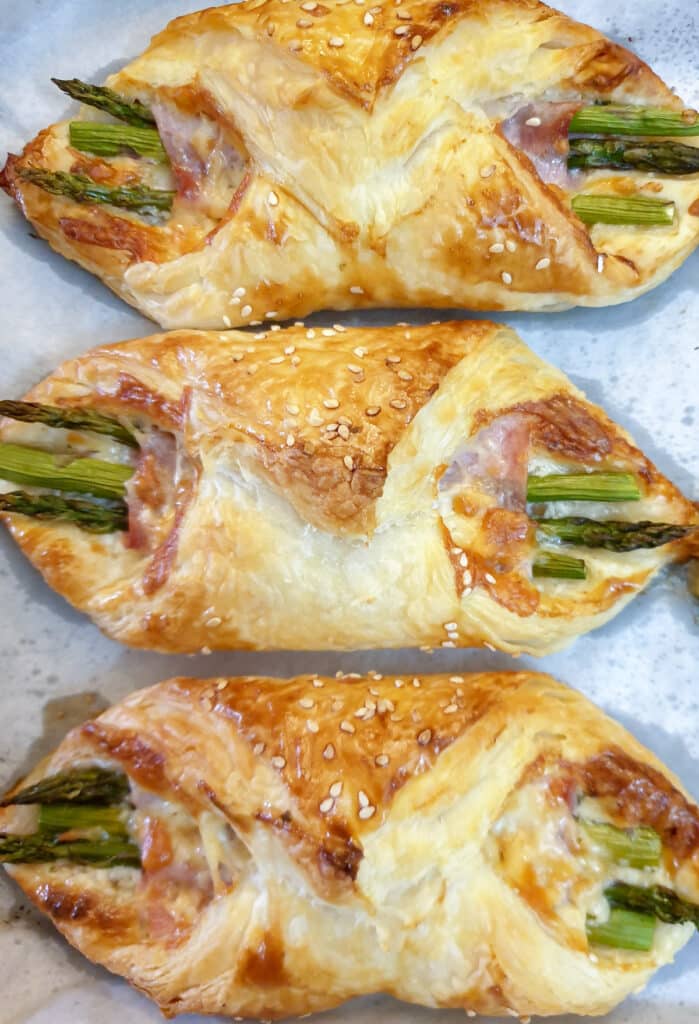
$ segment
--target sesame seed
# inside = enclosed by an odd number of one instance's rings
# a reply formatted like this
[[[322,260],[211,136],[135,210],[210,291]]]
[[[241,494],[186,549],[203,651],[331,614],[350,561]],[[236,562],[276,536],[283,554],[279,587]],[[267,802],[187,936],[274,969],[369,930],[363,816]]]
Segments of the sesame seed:
[[[334,803],[332,797],[327,797],[319,804],[319,808],[320,812],[324,814],[329,812],[332,808]]]
[[[268,201],[271,206],[277,206],[279,202],[279,199],[277,195],[274,191],[270,191],[268,198]]]
[[[413,687],[418,688],[421,686],[421,681],[417,678],[413,678],[412,683]],[[427,648],[428,651],[431,648]]]
[[[310,340],[314,338],[315,338],[316,334],[315,330],[311,329],[306,330],[306,338]]]
[[[343,785],[342,781],[337,781],[330,786],[329,791],[330,796],[334,798],[338,797],[342,791]]]
[[[230,328],[232,325],[231,319],[227,315],[223,315],[222,319],[226,327]]]
[[[286,410],[290,415],[295,416],[299,414],[300,410],[298,406],[289,404],[286,406]]]
[[[240,305],[241,301],[240,297],[236,296],[233,296],[231,300],[232,304],[235,305]]]
[[[242,307],[241,312],[241,316],[245,317],[249,317],[252,312],[252,308],[249,304]]]
[[[324,328],[326,329],[322,329],[321,334],[326,337],[331,337],[335,335],[335,330],[332,328]]]
[[[339,424],[335,422],[332,422],[325,425],[324,430],[329,433],[336,433],[338,430]]]
[[[283,356],[279,356],[271,359],[269,361],[270,364],[279,364],[283,362],[284,361],[284,357]]]
[[[344,40],[342,37],[334,36],[327,41],[330,47],[340,48],[344,46]]]
[[[525,121],[526,126],[533,127],[539,127],[542,123],[541,118],[534,116]]]
[[[413,375],[408,372],[409,371],[403,370],[399,370],[397,376],[401,379],[405,381],[409,381],[413,380]]]
[[[506,271],[503,271],[501,275],[502,280],[504,284],[508,285],[512,284],[512,275]]]
[[[374,23],[374,17],[370,12],[366,12],[363,17],[363,23],[367,26],[371,27]]]
[[[535,270],[539,271],[547,269],[550,266],[551,262],[550,258],[546,257],[542,257],[535,265]]]
[[[292,366],[298,366],[300,363],[300,357],[297,355],[293,355],[295,356],[292,356],[290,361]]]
[[[499,254],[504,252],[504,244],[497,242],[492,244],[489,248],[489,252],[495,254]]]
[[[354,712],[354,716],[358,718],[363,719],[369,716],[373,717],[373,713],[366,706],[362,706]]]
[[[495,584],[496,580],[494,576],[490,573],[486,573],[484,577],[487,582],[491,584]]]
[[[425,729],[418,734],[417,739],[418,744],[423,746],[428,745],[432,737],[432,733],[430,729]]]
[[[455,675],[450,677],[450,682],[455,683],[462,683],[465,681],[463,676],[457,675]]]
[[[340,723],[340,730],[346,733],[350,734],[354,734],[356,730],[355,729],[354,725],[346,720],[342,720]]]
[[[334,745],[330,743],[326,745],[323,751],[323,755],[324,759],[329,760],[334,759],[335,755],[335,750]]]
[[[384,713],[388,711],[392,712],[395,711],[395,706],[391,700],[387,698],[379,699],[377,706],[377,711],[380,713]]]
[[[389,405],[393,408],[399,410],[405,409],[407,404],[404,400],[394,399],[389,402]]]
[[[319,733],[319,726],[317,722],[313,720],[308,720],[306,724],[309,731],[313,733]]]
[[[343,459],[343,463],[348,470],[354,470],[354,461],[351,455],[345,455]]]
[[[282,756],[275,756],[271,758],[271,762],[272,766],[279,769],[283,769],[286,765],[286,759]]]
[[[380,767],[384,767],[388,765],[390,761],[389,756],[385,754],[381,754],[376,756],[375,760],[375,764]]]
[[[302,708],[309,709],[313,707],[315,702],[312,698],[308,697],[304,697],[299,700],[299,704]]]
[[[412,16],[408,11],[399,11],[395,13],[399,19],[406,20],[411,20]]]
[[[309,12],[315,10],[318,5],[317,4],[316,0],[307,0],[300,5],[302,10],[309,11]]]
[[[363,372],[361,367],[355,364],[347,364],[347,368],[350,372],[355,373],[359,373]]]
[[[604,254],[598,254],[597,261],[597,272],[602,273],[604,269],[605,262],[605,258]]]
[[[299,18],[296,23],[297,27],[304,29],[307,28],[312,27],[313,23],[310,19],[304,18]]]
[[[245,287],[239,286],[233,291],[233,296],[239,298],[245,295],[246,290]]]
[[[372,406],[365,409],[365,414],[369,417],[374,417],[378,415],[381,410],[381,406]]]
[[[236,362],[240,361],[244,358],[244,354],[239,352],[238,353],[234,353],[232,356],[232,360]]]
[[[509,239],[505,241],[505,246],[508,252],[512,253],[516,251],[517,245],[513,240]]]
[[[279,324],[275,324],[271,326],[271,330],[272,332],[276,332],[281,330],[281,326]]]
[[[323,403],[324,407],[328,409],[334,409],[338,408],[340,404],[338,400],[333,398],[325,399],[324,398]]]
[[[494,174],[496,170],[496,166],[493,164],[484,167],[480,169],[480,176],[485,179],[489,178]]]
[[[472,575],[469,569],[463,572],[462,579],[464,585],[468,586],[472,581]]]
[[[441,647],[448,648],[455,648],[455,643],[451,640],[446,640],[441,642]]]
[[[360,807],[366,807],[370,805],[369,798],[363,790],[359,790],[358,795],[358,800]]]
[[[308,422],[313,426],[320,426],[323,422],[322,418],[317,409],[313,408],[308,416]]]
[[[459,560],[459,564],[465,569],[468,565],[468,559],[466,554],[464,553],[463,552],[460,556]]]
[[[350,432],[348,427],[343,424],[339,426],[338,431],[340,437],[344,440],[348,440],[350,436]]]
[[[369,819],[375,814],[376,808],[371,805],[367,805],[369,806],[363,807],[359,810],[358,817],[363,820]]]
[[[401,362],[401,357],[396,355],[390,355],[386,357],[386,363],[396,364]]]
[[[278,311],[268,311],[264,314],[266,318],[274,318],[278,315]]]
[[[323,688],[325,684],[322,680],[316,678],[312,680],[312,685],[316,688]]]
[[[352,285],[349,290],[353,294],[364,294],[364,289],[360,286],[356,285]]]
[[[300,51],[302,49],[303,45],[300,40],[295,39],[290,41],[289,45],[289,49],[294,52]]]
[[[353,349],[354,354],[359,358],[363,358],[367,353],[367,349],[362,347],[358,347]]]
[[[216,616],[211,618],[205,623],[207,627],[211,628],[215,628],[221,625],[222,621],[223,620],[219,617]]]
[[[458,705],[454,703],[450,703],[443,709],[445,714],[452,714],[458,712]]]
[[[395,679],[394,681],[394,685],[396,688],[400,688],[404,686],[404,680],[400,679]]]
[[[455,622],[448,622],[444,624],[444,629],[448,631],[452,631],[457,629],[459,625]]]
[[[404,36],[408,34],[410,30],[408,26],[399,26],[394,29],[394,36]]]
[[[412,37],[411,43],[411,47],[413,50],[417,50],[423,42],[423,36],[418,34]]]

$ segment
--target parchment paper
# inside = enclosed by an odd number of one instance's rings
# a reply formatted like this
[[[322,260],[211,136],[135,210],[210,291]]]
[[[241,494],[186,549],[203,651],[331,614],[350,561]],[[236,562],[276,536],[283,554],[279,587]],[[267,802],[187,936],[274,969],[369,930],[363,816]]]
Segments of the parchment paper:
[[[11,781],[56,744],[70,727],[131,691],[177,673],[197,675],[379,669],[403,673],[536,666],[583,690],[658,753],[699,797],[698,608],[687,598],[683,574],[675,572],[642,596],[612,624],[580,640],[565,653],[538,661],[485,652],[318,654],[234,654],[187,659],[132,652],[108,640],[42,583],[2,530],[0,537],[0,787]],[[503,316],[540,355],[560,366],[634,436],[656,462],[689,495],[698,498],[697,392],[699,388],[699,295],[696,287],[699,259],[696,254],[665,285],[630,305],[597,311],[583,310],[560,314]],[[99,81],[136,54],[170,18],[193,8],[197,0],[81,0],[0,0],[0,151],[17,150],[42,127],[66,114],[68,103],[48,80],[51,76]],[[5,197],[0,197],[0,294],[2,298],[0,394],[14,398],[63,360],[94,345],[150,333],[155,327],[125,306],[94,278],[48,250]],[[163,1019],[145,999],[73,951],[2,876],[0,880],[0,1024],[145,1024]],[[699,105],[699,21],[696,0],[657,3],[650,0],[561,0],[560,7],[638,51],[690,104]],[[607,1019],[618,1024],[680,1024],[699,1019],[699,938],[648,987]],[[361,1019],[376,1024],[436,1024],[438,1015],[374,996],[343,1007],[322,1019],[351,1024]],[[344,315],[344,323],[432,320],[433,312]],[[441,1020],[463,1020],[457,1011],[441,1013]],[[337,314],[315,318],[320,323],[337,321]]]

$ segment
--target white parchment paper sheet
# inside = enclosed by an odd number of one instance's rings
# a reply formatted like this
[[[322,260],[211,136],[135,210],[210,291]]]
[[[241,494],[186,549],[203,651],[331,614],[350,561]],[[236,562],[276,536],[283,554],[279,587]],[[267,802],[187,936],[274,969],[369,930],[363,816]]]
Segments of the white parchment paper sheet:
[[[379,669],[398,672],[511,668],[535,662],[486,652],[319,654],[236,654],[185,659],[132,652],[108,640],[46,587],[3,533],[0,537],[0,786],[8,783],[56,744],[68,728],[133,690],[177,673],[197,675]],[[582,310],[546,316],[504,316],[539,354],[557,364],[631,432],[659,466],[691,496],[698,498],[697,400],[699,391],[699,256],[694,256],[666,285],[630,305],[600,311]],[[656,585],[608,627],[580,640],[564,653],[535,664],[584,691],[657,752],[699,797],[699,708],[697,690],[699,635],[697,608],[687,598],[681,572]],[[139,52],[169,18],[192,9],[197,0],[22,0],[0,0],[0,153],[17,150],[42,127],[66,114],[68,103],[49,81],[51,76],[99,81]],[[86,273],[49,251],[3,195],[0,199],[0,394],[14,398],[61,361],[94,345],[146,334],[155,329]],[[144,1024],[161,1020],[159,1012],[124,983],[82,959],[23,900],[4,876],[0,880],[0,1024]],[[689,103],[699,104],[699,9],[695,0],[616,0],[561,0],[559,6],[637,50]],[[699,1019],[699,938],[660,974],[650,987],[607,1018],[617,1024],[678,1024]],[[372,996],[324,1016],[323,1021],[434,1024],[436,1014]],[[390,313],[343,316],[344,323],[433,320],[433,313],[419,312],[392,317]],[[463,1020],[455,1010],[440,1019]]]

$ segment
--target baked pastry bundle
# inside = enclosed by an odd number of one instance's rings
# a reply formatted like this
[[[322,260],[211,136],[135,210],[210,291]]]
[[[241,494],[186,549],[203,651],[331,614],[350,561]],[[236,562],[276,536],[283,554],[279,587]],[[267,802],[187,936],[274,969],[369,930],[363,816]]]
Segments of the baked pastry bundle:
[[[123,976],[158,1003],[167,1016],[186,1011],[270,1018],[319,1011],[361,994],[384,991],[412,1003],[497,1015],[603,1014],[642,985],[688,941],[699,918],[699,810],[669,771],[630,735],[580,695],[543,675],[528,672],[466,676],[267,679],[175,679],[139,692],[69,734],[55,753],[8,795],[0,815],[0,858],[25,893],[84,955]]]
[[[664,566],[696,552],[698,511],[643,455],[632,441],[559,372],[534,355],[509,328],[485,322],[456,322],[414,327],[278,330],[260,334],[175,332],[103,347],[66,363],[29,393],[27,403],[1,402],[0,451],[1,508],[12,535],[49,584],[114,638],[135,646],[173,652],[239,648],[326,649],[417,646],[492,646],[544,655],[613,617]],[[77,500],[46,492],[88,492]]]
[[[415,306],[540,310],[612,304],[632,299],[665,279],[692,252],[699,238],[699,118],[639,58],[594,30],[532,0],[482,0],[466,3],[413,0],[394,5],[249,0],[177,18],[143,53],[99,88],[72,79],[58,84],[86,105],[80,120],[53,124],[8,161],[1,181],[35,228],[56,250],[99,276],[112,290],[164,327],[214,328],[298,317],[317,309]]]

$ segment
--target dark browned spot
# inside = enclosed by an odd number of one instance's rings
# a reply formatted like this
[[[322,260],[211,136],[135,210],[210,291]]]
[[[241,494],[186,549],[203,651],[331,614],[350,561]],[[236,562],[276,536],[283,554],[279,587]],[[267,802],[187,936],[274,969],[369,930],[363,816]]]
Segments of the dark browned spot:
[[[141,785],[155,792],[168,788],[164,765],[164,756],[150,747],[137,735],[130,731],[116,729],[96,720],[85,724],[81,731],[102,751],[125,767],[129,776]]]
[[[288,978],[284,966],[284,951],[280,938],[275,934],[267,931],[255,949],[249,949],[244,952],[237,972],[239,980],[255,986],[266,987],[279,987],[288,983]]]

